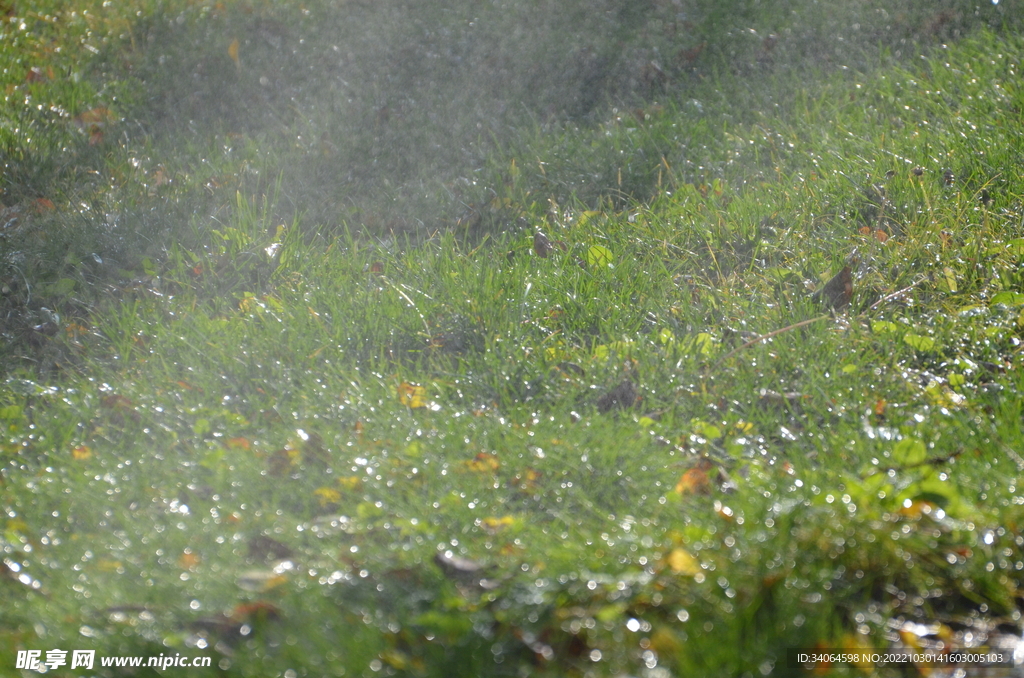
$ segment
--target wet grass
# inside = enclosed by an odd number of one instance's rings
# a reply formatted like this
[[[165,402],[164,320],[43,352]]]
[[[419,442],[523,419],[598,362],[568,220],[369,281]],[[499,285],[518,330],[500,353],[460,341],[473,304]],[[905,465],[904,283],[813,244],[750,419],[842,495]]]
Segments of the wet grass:
[[[673,97],[592,117],[523,126],[482,155],[480,177],[442,230],[360,229],[391,217],[303,215],[295,178],[333,172],[319,163],[291,166],[261,119],[246,133],[199,135],[173,153],[141,125],[112,145],[112,122],[81,120],[75,87],[50,83],[69,111],[31,112],[49,145],[40,149],[6,127],[5,194],[18,209],[5,229],[5,304],[33,317],[17,325],[0,399],[3,506],[0,663],[13,668],[18,649],[95,649],[99,655],[208,655],[224,675],[791,675],[788,648],[984,647],[1020,636],[1022,418],[1021,338],[1024,325],[1021,39],[982,32],[909,63],[886,59],[816,75],[769,68],[763,37],[745,59],[713,61]],[[270,37],[302,32],[267,10],[248,15]],[[107,82],[129,111],[150,110],[127,79]],[[188,73],[216,58],[236,68],[225,51],[194,55]],[[928,30],[949,31],[966,19],[955,14]],[[141,41],[146,20],[119,27]],[[16,85],[17,96],[35,96],[36,81]],[[197,92],[244,85],[204,82]]]

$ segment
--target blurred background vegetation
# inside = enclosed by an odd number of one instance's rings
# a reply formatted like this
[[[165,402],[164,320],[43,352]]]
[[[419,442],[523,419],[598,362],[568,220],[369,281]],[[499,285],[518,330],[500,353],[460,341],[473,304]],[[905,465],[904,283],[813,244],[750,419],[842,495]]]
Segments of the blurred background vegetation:
[[[756,121],[761,112],[815,104],[814,81],[912,58],[979,29],[1013,32],[1022,24],[1022,2],[852,0],[844,3],[677,0],[552,0],[420,2],[389,0],[240,1],[146,0],[134,3],[6,1],[1,5],[4,96],[0,114],[0,273],[3,346],[26,348],[58,325],[53,312],[83,316],[107,286],[120,287],[164,257],[171,242],[197,246],[236,204],[235,194],[268,201],[274,226],[300,217],[306,231],[354,233],[390,245],[452,229],[468,239],[519,228],[573,199],[591,208],[606,200],[617,206],[654,197],[664,182],[708,184],[728,172],[724,124]],[[676,115],[704,121],[679,130]]]

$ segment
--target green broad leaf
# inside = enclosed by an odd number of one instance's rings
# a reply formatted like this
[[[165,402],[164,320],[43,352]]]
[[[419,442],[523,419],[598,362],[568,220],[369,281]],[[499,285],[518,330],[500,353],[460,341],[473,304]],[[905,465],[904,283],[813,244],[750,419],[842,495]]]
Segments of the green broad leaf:
[[[627,607],[625,603],[616,603],[602,607],[594,616],[597,620],[606,623],[613,622],[619,619],[624,613]]]
[[[595,267],[610,266],[615,257],[609,249],[600,245],[594,245],[589,248],[586,255],[587,264],[591,267]]]
[[[1018,256],[1024,256],[1024,238],[1018,238],[1009,240],[1006,244],[1013,253]]]
[[[911,332],[907,332],[903,337],[903,341],[918,351],[928,351],[933,349],[935,345],[935,341],[933,338]]]
[[[927,458],[927,452],[925,444],[922,440],[914,438],[904,438],[896,443],[892,451],[892,458],[898,464],[906,466],[919,464],[924,462]]]
[[[0,420],[12,422],[21,418],[23,414],[23,410],[21,406],[17,405],[9,405],[4,407],[0,407]]]
[[[45,286],[45,294],[52,296],[66,296],[73,293],[76,285],[76,281],[69,278],[63,278]]]
[[[432,631],[437,635],[455,638],[459,638],[470,631],[473,625],[472,617],[463,613],[456,611],[449,613],[431,610],[417,617],[414,622],[416,625]]]
[[[638,419],[638,424],[642,429],[647,430],[653,429],[657,427],[657,422],[653,419],[647,416],[643,416]]]
[[[210,421],[205,418],[199,418],[193,425],[193,430],[196,435],[203,436],[211,431],[212,427]]]
[[[714,339],[710,333],[698,333],[695,338],[694,343],[695,349],[700,353],[704,355],[711,355],[713,351]]]
[[[909,486],[903,494],[910,495],[911,500],[920,501],[927,501],[945,509],[959,498],[956,488],[950,483],[942,480],[935,476],[931,476]]]
[[[1024,304],[1024,293],[1009,291],[1003,291],[993,296],[990,302],[991,305],[997,305],[1014,306]]]
[[[581,227],[586,225],[590,221],[601,214],[600,212],[591,210],[583,212],[580,214],[576,225]]]
[[[958,290],[955,273],[950,267],[943,267],[942,272],[945,286],[950,293],[956,293]]]
[[[892,332],[898,330],[898,324],[888,321],[872,321],[871,325],[873,333],[880,334],[888,332]]]
[[[213,470],[222,465],[225,456],[225,452],[223,448],[218,448],[209,451],[198,464],[207,469]]]
[[[661,344],[666,345],[673,342],[675,339],[673,332],[668,328],[664,328],[659,331],[658,336],[658,340]]]
[[[142,267],[145,274],[150,277],[157,277],[157,270],[155,265],[153,261],[148,257],[143,257],[142,262]]]

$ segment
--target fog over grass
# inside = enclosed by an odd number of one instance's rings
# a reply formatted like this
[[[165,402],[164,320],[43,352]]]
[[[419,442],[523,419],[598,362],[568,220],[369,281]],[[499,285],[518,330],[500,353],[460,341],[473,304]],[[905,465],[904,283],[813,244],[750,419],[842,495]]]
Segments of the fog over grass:
[[[449,227],[494,197],[496,157],[527,149],[538,132],[598,124],[612,117],[611,108],[630,109],[685,100],[694,90],[706,95],[725,72],[742,76],[728,82],[740,87],[793,72],[814,76],[877,65],[883,57],[908,57],[983,26],[1001,28],[1019,2],[996,4],[946,0],[926,3],[852,2],[721,2],[633,0],[506,2],[312,2],[304,4],[167,5],[130,26],[131,50],[113,41],[107,77],[126,80],[136,98],[121,110],[137,127],[128,143],[152,139],[157,149],[217,140],[231,146],[250,143],[253,159],[244,185],[248,192],[265,192],[280,176],[282,210],[306,214],[310,222],[418,233]],[[546,187],[561,201],[573,194],[592,204],[600,195],[621,194],[621,185],[609,186],[602,167],[583,167],[595,178]],[[650,180],[629,187],[629,198],[646,199],[653,191]],[[756,116],[757,110],[734,110],[731,119]],[[228,47],[238,39],[237,63],[232,63]],[[792,104],[767,98],[759,103],[769,106]],[[499,216],[489,229],[506,227]]]

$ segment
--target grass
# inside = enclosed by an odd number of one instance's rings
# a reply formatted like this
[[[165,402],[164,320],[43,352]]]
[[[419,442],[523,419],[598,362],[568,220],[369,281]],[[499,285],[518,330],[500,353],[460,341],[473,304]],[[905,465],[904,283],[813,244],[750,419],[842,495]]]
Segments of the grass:
[[[311,114],[302,93],[271,91],[259,106],[210,113],[202,104],[220,90],[238,102],[261,91],[258,74],[285,82],[333,39],[327,31],[277,5],[170,9],[142,4],[134,20],[102,6],[52,21],[38,6],[31,31],[8,19],[10,77],[4,133],[5,382],[0,390],[3,577],[0,584],[0,663],[12,668],[19,649],[95,649],[100,656],[208,655],[223,675],[794,675],[789,648],[994,647],[1020,635],[1022,417],[1021,338],[1024,325],[1021,42],[1007,3],[976,20],[956,4],[871,27],[921,39],[958,38],[911,62],[873,46],[851,53],[853,68],[810,71],[774,65],[822,58],[799,34],[829,42],[829,20],[803,6],[800,20],[741,4],[733,23],[710,10],[690,32],[714,37],[704,61],[679,65],[657,97],[629,78],[607,75],[616,110],[555,97],[566,83],[548,82],[510,131],[473,145],[473,163],[452,160],[463,151],[415,122],[454,110],[389,103],[419,88],[413,76],[363,106],[354,127]],[[384,3],[350,10],[383,30],[424,32],[432,14],[401,24]],[[642,42],[664,18],[655,7],[609,24]],[[168,99],[146,98],[154,81],[199,97],[176,122]],[[381,162],[334,192],[345,159],[380,152]],[[421,133],[438,145],[414,163],[386,149]],[[80,44],[92,46],[100,76],[68,79]],[[384,104],[405,112],[410,129],[372,133]],[[266,62],[234,64],[224,38],[235,35]],[[396,218],[396,205],[433,210],[421,226]],[[448,26],[470,46],[477,37],[459,14]],[[367,45],[352,72],[365,75],[380,54]],[[507,38],[487,62],[501,65],[515,42]],[[316,49],[277,52],[303,35]],[[827,283],[848,266],[849,291]],[[849,676],[861,669],[835,664],[821,672]],[[691,33],[659,49],[692,48]],[[162,75],[160,55],[185,65]],[[978,24],[1006,19],[1000,34]],[[34,58],[42,75],[23,76]],[[483,37],[509,33],[489,24]]]

